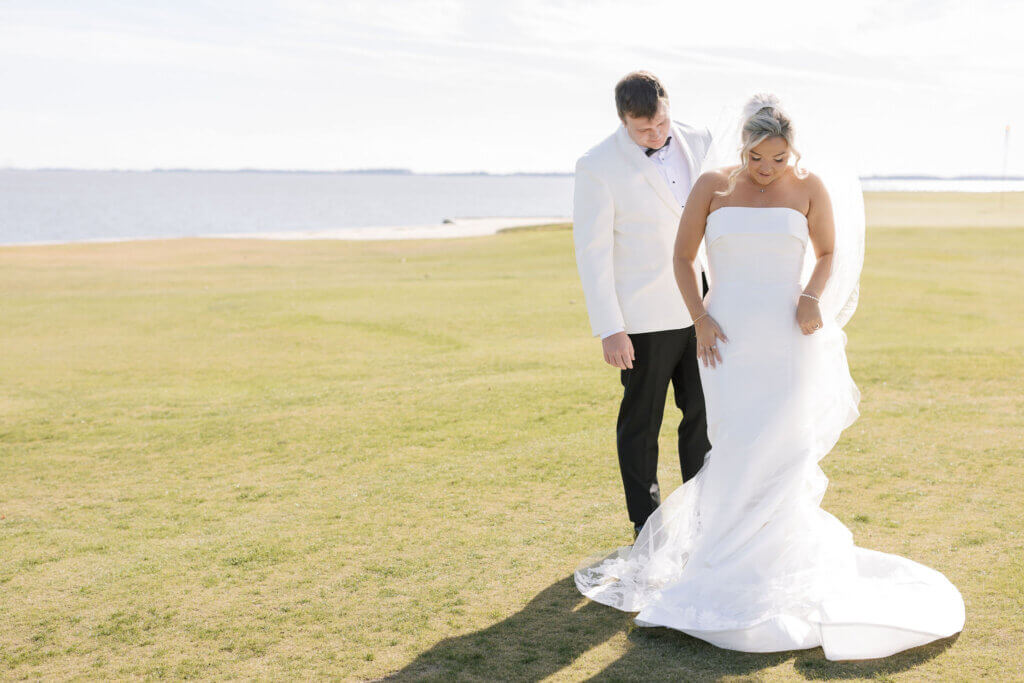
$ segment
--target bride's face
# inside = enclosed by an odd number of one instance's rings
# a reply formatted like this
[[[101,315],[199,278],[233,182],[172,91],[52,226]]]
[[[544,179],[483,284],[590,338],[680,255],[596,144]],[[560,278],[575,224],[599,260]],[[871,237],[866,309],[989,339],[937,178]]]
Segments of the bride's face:
[[[637,118],[626,114],[623,119],[623,123],[631,139],[639,145],[650,148],[659,148],[664,145],[670,130],[670,118],[668,106],[665,100],[661,98],[655,115],[649,118]]]
[[[748,155],[748,173],[754,182],[763,185],[769,184],[786,171],[790,153],[788,144],[783,137],[769,137],[751,149]]]

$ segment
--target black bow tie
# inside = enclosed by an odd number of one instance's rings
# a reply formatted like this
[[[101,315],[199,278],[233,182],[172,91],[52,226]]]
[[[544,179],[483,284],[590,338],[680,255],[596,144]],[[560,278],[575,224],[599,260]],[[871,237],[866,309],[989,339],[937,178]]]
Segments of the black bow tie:
[[[649,157],[661,150],[667,148],[672,138],[669,136],[663,146],[659,148],[645,148],[645,154]]]

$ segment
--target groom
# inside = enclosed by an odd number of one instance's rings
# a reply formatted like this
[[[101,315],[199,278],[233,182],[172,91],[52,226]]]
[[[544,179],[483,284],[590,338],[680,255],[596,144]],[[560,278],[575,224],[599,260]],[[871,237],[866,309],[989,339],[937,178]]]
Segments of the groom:
[[[640,70],[623,77],[615,87],[615,100],[621,127],[578,159],[575,170],[573,233],[577,263],[593,333],[601,338],[605,362],[619,369],[624,392],[617,419],[617,449],[629,517],[634,526],[634,539],[650,514],[661,504],[657,477],[658,441],[669,382],[683,416],[678,428],[678,448],[684,483],[698,472],[710,447],[696,355],[695,330],[675,280],[672,258],[680,216],[711,141],[710,132],[670,120],[668,96],[656,76]]]

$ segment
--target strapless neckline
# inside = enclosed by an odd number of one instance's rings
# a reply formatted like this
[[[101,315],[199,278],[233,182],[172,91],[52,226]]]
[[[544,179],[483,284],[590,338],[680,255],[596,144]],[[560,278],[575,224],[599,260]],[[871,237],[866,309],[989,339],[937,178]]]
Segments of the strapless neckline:
[[[726,209],[764,209],[768,210],[775,209],[781,209],[791,211],[797,214],[806,220],[807,217],[800,211],[791,207],[778,206],[766,207],[742,206],[723,206],[711,211],[708,215],[709,217],[719,211]]]
[[[714,242],[728,235],[789,235],[806,245],[809,239],[810,226],[806,216],[798,210],[791,207],[778,206],[764,207],[740,206],[723,206],[709,213],[706,221],[705,234],[705,243],[709,250]],[[737,209],[727,213],[725,209]],[[743,249],[752,248],[744,245]],[[767,248],[764,244],[761,249]]]

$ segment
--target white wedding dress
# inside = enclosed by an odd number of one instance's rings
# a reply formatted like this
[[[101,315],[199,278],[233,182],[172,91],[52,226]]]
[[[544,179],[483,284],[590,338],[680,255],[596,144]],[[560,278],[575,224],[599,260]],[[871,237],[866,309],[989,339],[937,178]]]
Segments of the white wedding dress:
[[[722,207],[708,215],[705,238],[711,283],[705,306],[730,341],[718,343],[723,362],[717,367],[700,367],[711,448],[699,473],[667,497],[646,523],[634,545],[585,562],[575,573],[576,586],[589,599],[635,613],[637,625],[671,627],[724,648],[750,652],[773,652],[822,646],[828,660],[879,658],[955,634],[963,628],[965,612],[961,594],[941,573],[901,556],[855,547],[850,530],[819,506],[828,482],[818,463],[833,448],[843,430],[858,417],[859,392],[850,375],[845,354],[846,335],[832,319],[813,335],[803,335],[795,320],[805,250],[810,248],[806,216],[791,208]]]

